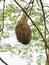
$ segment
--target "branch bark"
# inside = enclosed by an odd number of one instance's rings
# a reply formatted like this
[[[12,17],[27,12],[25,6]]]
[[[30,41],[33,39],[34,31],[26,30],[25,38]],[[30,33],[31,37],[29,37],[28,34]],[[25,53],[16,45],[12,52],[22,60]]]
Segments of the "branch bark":
[[[22,10],[27,16],[31,21],[32,23],[36,28],[43,39],[43,40],[46,44],[47,42],[39,29],[36,25],[31,18],[24,9],[16,0],[13,1],[22,9]],[[46,46],[49,48],[47,44]]]
[[[40,0],[41,7],[42,9],[43,17],[45,29],[45,39],[46,41],[46,29],[47,31],[46,23],[46,19],[45,15],[44,8],[42,0]],[[48,56],[47,51],[48,48],[49,49],[48,47],[47,49],[47,47],[47,43],[45,42],[45,49],[46,55],[46,59],[48,59]],[[48,62],[47,60],[48,64],[49,65],[49,61]]]
[[[6,65],[8,65],[1,57],[0,60]]]

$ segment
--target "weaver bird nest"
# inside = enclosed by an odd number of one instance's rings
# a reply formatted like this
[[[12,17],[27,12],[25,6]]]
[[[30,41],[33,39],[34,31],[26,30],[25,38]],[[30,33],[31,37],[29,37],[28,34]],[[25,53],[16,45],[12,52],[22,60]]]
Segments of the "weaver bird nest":
[[[17,36],[18,41],[26,45],[27,44],[30,42],[31,38],[31,30],[27,23],[26,14],[23,14],[21,18],[18,22],[15,28],[16,38]]]

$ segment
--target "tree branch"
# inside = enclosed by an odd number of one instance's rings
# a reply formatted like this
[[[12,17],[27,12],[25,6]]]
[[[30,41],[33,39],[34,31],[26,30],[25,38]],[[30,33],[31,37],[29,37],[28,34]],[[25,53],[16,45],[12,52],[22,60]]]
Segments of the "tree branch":
[[[43,36],[41,32],[37,26],[36,25],[31,18],[22,7],[16,0],[14,0],[15,2],[23,11],[31,21],[32,23],[36,28],[43,39],[43,40],[46,44],[47,42]],[[47,47],[48,47],[48,46],[47,45]]]
[[[40,0],[40,2],[42,9],[43,17],[44,21],[45,31],[45,39],[46,41],[46,29],[47,31],[46,23],[46,19],[44,11],[44,7],[42,1],[43,0]],[[45,50],[47,59],[48,59],[47,50],[48,49],[49,49],[48,47],[47,49],[47,43],[45,42]],[[48,60],[48,65],[49,65],[49,61]]]
[[[44,8],[42,1],[43,0],[40,0],[41,8],[42,6],[43,17],[44,21],[45,31],[45,40],[46,38],[46,21],[45,17]]]
[[[1,57],[0,60],[6,65],[8,65]]]
[[[35,0],[32,1],[30,0],[30,4],[32,4],[31,8],[30,9],[29,15],[30,15],[33,7],[34,1]]]

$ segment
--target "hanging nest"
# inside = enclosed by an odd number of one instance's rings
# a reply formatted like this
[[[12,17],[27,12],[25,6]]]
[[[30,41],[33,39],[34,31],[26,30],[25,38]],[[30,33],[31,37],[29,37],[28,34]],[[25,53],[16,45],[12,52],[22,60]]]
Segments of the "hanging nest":
[[[18,22],[15,28],[16,38],[17,36],[18,41],[26,45],[27,44],[30,42],[31,38],[31,30],[27,23],[26,14],[23,14],[21,18]]]

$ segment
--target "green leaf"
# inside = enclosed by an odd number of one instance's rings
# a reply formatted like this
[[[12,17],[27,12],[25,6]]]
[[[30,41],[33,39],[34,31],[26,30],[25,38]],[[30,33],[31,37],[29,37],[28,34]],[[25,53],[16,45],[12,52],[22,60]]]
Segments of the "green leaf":
[[[21,25],[22,23],[20,19],[17,23],[17,25]]]

